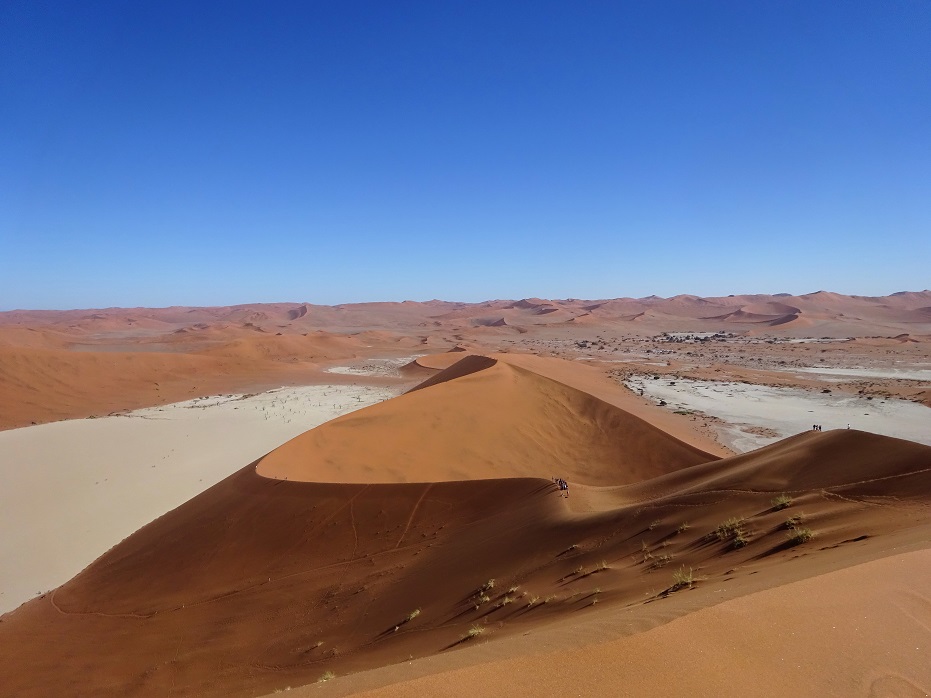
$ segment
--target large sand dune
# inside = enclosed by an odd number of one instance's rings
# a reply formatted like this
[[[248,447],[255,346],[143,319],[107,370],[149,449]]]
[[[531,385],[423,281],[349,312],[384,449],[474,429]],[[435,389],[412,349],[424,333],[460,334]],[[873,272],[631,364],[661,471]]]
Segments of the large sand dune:
[[[570,690],[576,669],[548,685],[534,669],[557,659],[544,655],[525,664],[525,676],[506,678],[528,653],[594,643],[577,665],[602,657],[616,669],[597,673],[601,694],[623,694],[627,674],[639,672],[638,657],[671,671],[674,654],[653,648],[712,626],[713,657],[764,677],[781,675],[770,661],[744,654],[766,641],[761,633],[721,646],[736,621],[720,603],[749,604],[770,620],[779,604],[755,593],[808,579],[804,594],[837,584],[861,585],[882,603],[875,572],[831,578],[830,572],[927,546],[931,536],[931,447],[851,430],[804,433],[755,452],[718,460],[582,389],[592,376],[544,359],[486,357],[451,366],[421,389],[311,430],[143,528],[60,588],[3,617],[0,627],[0,682],[11,695],[254,696],[316,681],[329,671],[341,676],[425,657],[440,657],[427,670],[442,673],[384,694],[443,693],[452,681],[473,680],[476,674],[445,674],[455,650],[506,637],[512,656],[488,668],[503,688],[558,696]],[[385,673],[340,679],[322,689],[337,695],[413,678],[398,666]],[[878,687],[923,686],[922,663],[907,658],[875,664],[899,683],[874,683]],[[831,692],[842,695],[851,684],[840,682],[845,659],[825,649],[817,655],[825,664],[808,670]],[[903,654],[929,638],[921,624],[881,636]],[[722,679],[711,670],[669,684],[708,694]],[[862,656],[877,643],[830,635],[822,625],[818,633],[837,650],[853,641]],[[767,695],[797,695],[805,675],[765,687]],[[788,614],[815,627],[808,605],[794,604]],[[571,481],[567,499],[548,478],[553,473]],[[681,664],[698,672],[694,645]],[[526,633],[543,642],[533,650],[519,644]],[[928,566],[925,556],[908,560],[912,573]]]
[[[292,440],[259,461],[258,473],[286,480],[356,482],[424,482],[519,477],[545,478],[558,475],[576,482],[595,485],[631,483],[712,459],[711,455],[683,443],[638,418],[591,395],[502,360],[469,355],[404,396],[333,420]]]

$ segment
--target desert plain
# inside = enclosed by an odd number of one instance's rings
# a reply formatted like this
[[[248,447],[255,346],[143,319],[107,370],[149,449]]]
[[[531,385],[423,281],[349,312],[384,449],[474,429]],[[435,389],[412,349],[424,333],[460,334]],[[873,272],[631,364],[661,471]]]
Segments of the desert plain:
[[[923,696],[931,689],[931,290],[870,298],[829,293],[586,300],[503,300],[472,304],[441,301],[324,306],[305,304],[0,312],[0,691],[3,695],[238,696],[495,696],[500,695]]]

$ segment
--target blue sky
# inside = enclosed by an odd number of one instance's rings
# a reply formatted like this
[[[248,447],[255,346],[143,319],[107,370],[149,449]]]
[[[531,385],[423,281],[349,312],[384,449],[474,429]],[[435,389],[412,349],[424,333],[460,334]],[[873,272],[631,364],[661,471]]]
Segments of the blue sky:
[[[223,304],[270,301],[348,302],[373,300],[604,297],[656,295],[833,291],[871,295],[931,287],[931,3],[924,1],[612,2],[53,2],[5,0],[0,15],[0,309]]]

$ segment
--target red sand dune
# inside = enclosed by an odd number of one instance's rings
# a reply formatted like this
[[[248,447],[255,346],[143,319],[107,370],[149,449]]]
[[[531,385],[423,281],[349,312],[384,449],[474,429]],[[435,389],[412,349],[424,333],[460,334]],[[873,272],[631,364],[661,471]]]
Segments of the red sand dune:
[[[931,535],[931,447],[854,431],[808,432],[742,456],[715,460],[591,394],[533,370],[561,375],[581,386],[591,378],[552,360],[520,357],[468,359],[432,385],[310,431],[135,533],[65,585],[3,617],[0,627],[0,684],[9,695],[254,696],[313,682],[329,671],[344,677],[331,686],[336,695],[407,678],[398,666],[372,684],[361,671],[437,654],[434,671],[445,671],[458,649],[500,638],[519,644],[526,632],[558,649],[599,638],[589,656],[613,661],[614,671],[600,671],[596,689],[604,696],[624,693],[628,673],[678,626],[657,627],[705,607],[709,613],[681,619],[693,633],[720,616],[714,605],[764,590],[909,550],[927,548]],[[740,665],[749,642],[733,636],[729,651],[715,643],[713,655]],[[544,684],[514,679],[521,690],[561,696],[569,683]],[[467,671],[410,685],[438,693]],[[898,668],[912,682],[919,657],[909,664],[877,658],[873,666]],[[458,472],[458,461],[468,463],[467,477],[519,475],[508,479],[441,481]],[[786,538],[790,518],[816,535],[808,542]],[[797,683],[764,685],[765,694],[797,695]],[[488,669],[499,680],[520,666],[506,660]],[[547,478],[552,473],[571,480],[568,499]],[[675,584],[673,570],[693,570],[693,586]],[[709,679],[670,685],[712,687],[717,665],[708,665]],[[823,636],[836,651],[857,638]],[[833,676],[833,663],[811,669],[817,677]],[[840,627],[851,625],[851,611],[838,608]],[[683,665],[699,670],[693,644]],[[785,622],[776,610],[763,614],[761,622]],[[754,654],[745,669],[771,667]],[[912,641],[913,629],[883,637]],[[361,479],[355,484],[332,482],[348,473]],[[794,605],[791,617],[805,619],[806,607]],[[780,492],[790,495],[783,508],[772,501]],[[394,479],[424,480],[418,483],[378,484]],[[831,663],[833,652],[815,655]],[[523,666],[540,667],[545,657]]]

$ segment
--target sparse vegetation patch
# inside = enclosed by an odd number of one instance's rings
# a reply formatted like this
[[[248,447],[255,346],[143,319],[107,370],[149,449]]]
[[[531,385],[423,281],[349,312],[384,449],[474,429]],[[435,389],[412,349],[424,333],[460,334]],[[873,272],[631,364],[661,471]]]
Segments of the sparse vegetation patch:
[[[749,535],[743,527],[745,519],[733,517],[721,523],[715,530],[714,535],[721,541],[729,542],[732,548],[740,548],[745,546],[749,541]]]
[[[731,538],[736,531],[740,529],[743,524],[743,519],[735,517],[732,517],[723,522],[715,529],[715,533],[719,540],[725,541]]]

